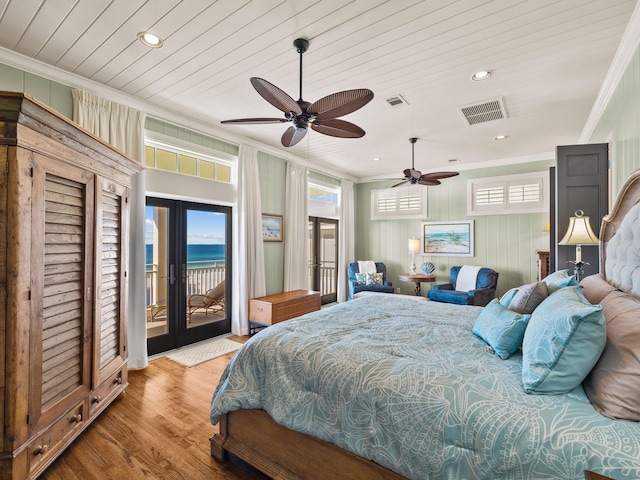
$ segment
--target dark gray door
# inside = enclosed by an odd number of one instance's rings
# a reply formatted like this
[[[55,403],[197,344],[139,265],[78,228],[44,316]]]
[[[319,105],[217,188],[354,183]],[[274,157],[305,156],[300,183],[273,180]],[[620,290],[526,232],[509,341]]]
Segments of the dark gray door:
[[[563,246],[557,245],[566,233],[569,223],[569,217],[574,216],[577,210],[582,210],[585,215],[589,216],[594,233],[599,234],[602,219],[608,212],[608,182],[608,164],[608,144],[588,144],[580,145],[558,146],[556,155],[555,210],[556,229],[551,248],[555,250],[555,270],[568,268],[573,273],[573,265],[570,261],[575,260],[576,246]],[[590,265],[584,265],[584,276],[592,275],[599,272],[599,250],[598,245],[582,247],[582,260]]]

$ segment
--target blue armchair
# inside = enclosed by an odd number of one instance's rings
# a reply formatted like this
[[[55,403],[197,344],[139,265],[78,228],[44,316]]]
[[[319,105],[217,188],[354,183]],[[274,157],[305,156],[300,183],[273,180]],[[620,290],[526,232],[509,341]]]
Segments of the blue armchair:
[[[466,305],[486,306],[495,296],[498,279],[499,274],[492,269],[484,267],[479,270],[476,280],[476,288],[469,291],[457,291],[455,287],[461,267],[462,266],[453,266],[450,270],[450,283],[434,285],[428,293],[428,299],[434,301]]]
[[[378,262],[375,263],[377,272],[382,273],[383,279],[383,284],[381,285],[374,284],[366,285],[357,285],[356,273],[359,273],[359,266],[358,262],[353,262],[349,264],[348,273],[349,294],[348,299],[351,300],[354,294],[364,291],[368,291],[382,293],[394,293],[392,283],[386,280],[386,267],[384,263]]]

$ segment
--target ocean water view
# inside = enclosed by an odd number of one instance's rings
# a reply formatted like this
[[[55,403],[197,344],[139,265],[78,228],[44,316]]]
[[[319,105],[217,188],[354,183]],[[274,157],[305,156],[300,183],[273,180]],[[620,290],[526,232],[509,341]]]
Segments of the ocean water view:
[[[189,244],[187,247],[187,268],[196,267],[224,266],[225,254],[225,244]],[[146,244],[146,260],[147,270],[150,270],[153,262],[153,244]]]

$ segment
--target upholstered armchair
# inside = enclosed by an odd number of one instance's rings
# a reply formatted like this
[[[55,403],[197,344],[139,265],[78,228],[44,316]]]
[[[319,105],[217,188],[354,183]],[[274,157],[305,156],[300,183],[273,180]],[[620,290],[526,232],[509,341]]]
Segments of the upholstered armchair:
[[[467,305],[486,306],[495,296],[498,279],[499,274],[490,268],[483,267],[477,270],[477,275],[475,279],[475,288],[459,290],[456,287],[458,283],[461,266],[453,266],[450,270],[450,282],[445,284],[438,284],[433,286],[427,295],[429,300],[448,303]]]
[[[392,283],[386,280],[386,267],[384,263],[380,262],[375,262],[376,269],[377,273],[382,273],[382,284],[376,284],[372,283],[368,284],[364,281],[359,282],[356,274],[360,273],[359,262],[353,262],[349,264],[348,273],[349,294],[348,299],[351,300],[354,294],[365,291],[394,294]]]

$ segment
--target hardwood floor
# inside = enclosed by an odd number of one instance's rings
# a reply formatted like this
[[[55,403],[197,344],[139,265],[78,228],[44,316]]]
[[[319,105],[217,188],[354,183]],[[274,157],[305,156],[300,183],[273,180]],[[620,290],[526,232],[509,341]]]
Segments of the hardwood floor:
[[[124,397],[110,405],[74,443],[40,476],[41,480],[175,479],[196,480],[203,479],[265,479],[266,477],[237,460],[224,464],[218,462],[210,456],[209,437],[219,428],[209,423],[209,407],[212,395],[221,373],[235,352],[189,368],[165,358],[151,361],[148,368],[129,372],[129,383]],[[249,337],[228,337],[244,343]]]

